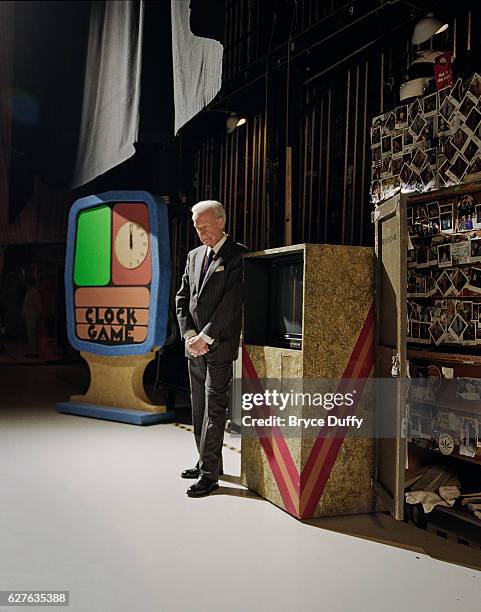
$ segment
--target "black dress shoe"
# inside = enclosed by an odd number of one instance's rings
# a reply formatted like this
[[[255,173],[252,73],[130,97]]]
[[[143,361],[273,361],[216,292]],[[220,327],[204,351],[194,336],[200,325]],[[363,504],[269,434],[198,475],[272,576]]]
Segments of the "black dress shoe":
[[[187,470],[182,471],[181,476],[182,478],[187,479],[198,479],[200,475],[200,471],[199,468],[195,467],[196,468],[185,469]]]
[[[187,479],[198,479],[200,476],[200,469],[197,467],[188,469],[182,471],[181,476],[182,478]],[[223,470],[219,470],[219,475],[223,475],[224,474]]]
[[[186,493],[190,497],[202,497],[208,495],[219,487],[218,481],[213,481],[207,478],[202,476],[192,485],[188,488]]]

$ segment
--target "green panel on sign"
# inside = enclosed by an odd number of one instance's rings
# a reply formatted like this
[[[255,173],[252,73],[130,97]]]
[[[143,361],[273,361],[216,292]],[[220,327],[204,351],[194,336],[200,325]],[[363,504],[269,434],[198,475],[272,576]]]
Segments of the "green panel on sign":
[[[78,215],[74,270],[74,281],[77,286],[103,286],[108,284],[110,280],[111,234],[111,209],[106,205],[83,211]]]

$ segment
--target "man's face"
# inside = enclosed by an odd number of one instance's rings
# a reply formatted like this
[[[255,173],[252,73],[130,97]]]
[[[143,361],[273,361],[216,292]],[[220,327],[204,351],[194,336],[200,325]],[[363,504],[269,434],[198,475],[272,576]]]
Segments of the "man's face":
[[[201,242],[207,246],[212,247],[222,239],[224,227],[225,224],[223,219],[215,216],[213,210],[208,210],[197,215],[193,220],[194,226]]]

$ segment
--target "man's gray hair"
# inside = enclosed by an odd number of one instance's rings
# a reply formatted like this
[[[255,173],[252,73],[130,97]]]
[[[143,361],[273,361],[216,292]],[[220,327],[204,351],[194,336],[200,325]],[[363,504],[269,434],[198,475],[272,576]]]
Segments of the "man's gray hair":
[[[200,214],[208,210],[212,210],[217,218],[222,218],[225,223],[226,217],[224,208],[220,202],[213,200],[207,200],[205,201],[201,201],[194,205],[191,210],[192,212],[192,218],[194,219]]]

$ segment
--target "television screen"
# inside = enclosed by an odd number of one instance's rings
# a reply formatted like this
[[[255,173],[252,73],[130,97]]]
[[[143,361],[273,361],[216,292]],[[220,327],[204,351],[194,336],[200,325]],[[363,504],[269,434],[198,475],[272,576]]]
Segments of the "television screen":
[[[300,349],[302,345],[303,282],[303,264],[301,255],[292,257],[281,257],[272,261],[272,266],[269,278],[269,345],[274,346],[282,346]]]

